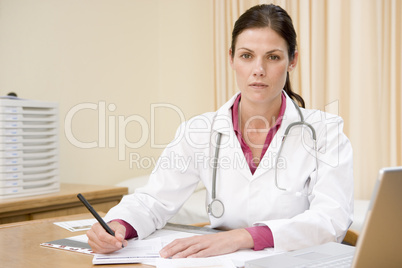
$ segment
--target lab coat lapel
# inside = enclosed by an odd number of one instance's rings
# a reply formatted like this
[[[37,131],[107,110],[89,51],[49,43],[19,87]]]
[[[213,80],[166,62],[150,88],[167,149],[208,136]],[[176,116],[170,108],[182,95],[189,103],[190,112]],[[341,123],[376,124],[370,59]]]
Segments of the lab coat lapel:
[[[217,114],[212,127],[213,132],[212,135],[212,140],[216,141],[216,137],[217,133],[222,133],[221,142],[221,148],[219,154],[219,158],[224,157],[231,159],[231,164],[232,168],[231,170],[239,173],[248,180],[252,180],[253,175],[248,167],[245,157],[240,144],[233,130],[233,125],[231,112],[231,108],[238,94],[236,94],[226,103],[217,111]],[[216,143],[217,142],[212,142],[212,149],[211,153],[212,157],[215,153]]]

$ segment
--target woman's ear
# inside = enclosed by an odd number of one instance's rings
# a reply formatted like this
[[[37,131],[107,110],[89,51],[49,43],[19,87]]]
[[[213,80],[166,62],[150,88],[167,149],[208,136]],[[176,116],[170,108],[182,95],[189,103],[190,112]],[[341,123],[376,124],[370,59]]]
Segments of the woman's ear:
[[[297,64],[298,60],[298,51],[296,50],[294,54],[293,59],[289,62],[288,71],[289,72],[293,71]]]
[[[233,59],[232,54],[232,50],[230,47],[229,52],[229,58],[231,67],[233,68]]]

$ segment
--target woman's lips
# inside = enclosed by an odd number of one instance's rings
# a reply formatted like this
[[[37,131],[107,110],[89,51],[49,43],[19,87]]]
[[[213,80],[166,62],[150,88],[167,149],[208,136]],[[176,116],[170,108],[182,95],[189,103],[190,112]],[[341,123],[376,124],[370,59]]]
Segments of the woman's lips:
[[[250,87],[258,89],[262,89],[268,87],[268,85],[264,83],[254,82],[256,83],[253,83],[249,84]]]

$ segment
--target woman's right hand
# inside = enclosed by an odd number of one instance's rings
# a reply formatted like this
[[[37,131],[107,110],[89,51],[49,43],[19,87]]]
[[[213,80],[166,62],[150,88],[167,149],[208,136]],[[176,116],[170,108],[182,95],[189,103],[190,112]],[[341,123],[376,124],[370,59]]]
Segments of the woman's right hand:
[[[117,222],[110,222],[108,224],[115,233],[115,236],[108,234],[105,230],[99,223],[95,223],[87,233],[88,243],[91,247],[93,252],[98,253],[102,253],[102,254],[114,252],[126,246],[127,246],[128,242],[123,238],[125,238],[126,228],[121,224]]]

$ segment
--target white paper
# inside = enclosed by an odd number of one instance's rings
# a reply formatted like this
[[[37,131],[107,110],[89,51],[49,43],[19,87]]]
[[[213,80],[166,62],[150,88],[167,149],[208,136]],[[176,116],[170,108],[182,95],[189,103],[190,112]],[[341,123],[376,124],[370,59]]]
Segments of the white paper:
[[[228,267],[229,262],[225,260],[230,260],[231,267],[244,267],[246,261],[264,257],[276,254],[273,249],[268,249],[259,251],[255,251],[251,249],[240,250],[233,253],[207,258],[165,259],[160,258],[159,251],[166,245],[176,239],[194,236],[199,234],[162,229],[156,231],[144,240],[129,240],[128,247],[125,248],[110,254],[96,254],[93,260],[93,264],[141,263],[152,265],[168,265],[160,267],[206,267],[210,268],[206,261],[211,264],[211,267]],[[187,265],[187,261],[189,264],[194,263],[195,266]]]
[[[143,240],[129,240],[127,247],[115,252],[108,254],[95,254],[93,260],[93,264],[107,264],[130,263],[155,263],[156,259],[160,258],[159,252],[162,247],[162,243],[160,238],[153,238],[155,239]]]
[[[70,221],[58,222],[54,222],[54,224],[59,226],[72,232],[82,231],[85,230],[89,230],[93,224],[97,222],[97,220],[95,219],[86,219],[82,220]]]
[[[232,263],[236,267],[244,267],[246,261],[264,257],[272,255],[277,254],[273,248],[268,248],[264,250],[256,251],[249,249],[244,249],[231,253],[222,255],[215,257],[210,258],[225,258],[230,259]],[[189,237],[194,236],[199,234],[169,230],[162,229],[155,232],[148,238],[160,237],[162,242],[162,247],[170,243],[175,239]],[[191,258],[190,261],[196,258]]]
[[[173,240],[181,238],[185,238],[195,236],[200,234],[185,232],[171,230],[161,229],[162,230],[158,230],[146,238],[146,240],[150,239],[159,238],[161,238],[160,239],[162,243],[162,247],[163,247],[172,242]]]
[[[228,254],[222,255],[220,256],[226,257],[232,260],[233,264],[237,267],[243,267],[245,266],[245,262],[251,260],[265,257],[277,254],[279,253],[275,252],[273,248],[266,248],[268,249],[257,251],[255,251],[251,249],[244,249]]]
[[[210,258],[193,258],[171,259],[167,259],[161,258],[156,260],[156,268],[195,268],[201,267],[216,268],[237,268],[229,258],[222,257],[216,258],[218,257],[212,257]]]

